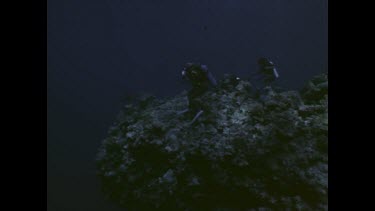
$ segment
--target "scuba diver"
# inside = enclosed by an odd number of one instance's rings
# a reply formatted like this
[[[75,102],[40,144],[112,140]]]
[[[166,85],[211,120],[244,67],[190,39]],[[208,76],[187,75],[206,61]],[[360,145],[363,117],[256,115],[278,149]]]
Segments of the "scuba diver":
[[[261,97],[261,96],[275,84],[274,82],[279,78],[279,75],[273,62],[266,58],[262,57],[260,58],[259,58],[257,62],[258,66],[258,70],[250,75],[249,79],[251,83],[255,90],[255,94],[254,97],[257,98]],[[261,85],[261,87],[259,87],[255,84]],[[278,90],[277,86],[272,88],[277,88]]]
[[[275,66],[273,62],[266,58],[262,57],[263,58],[258,59],[257,64],[258,62],[259,67],[258,71],[250,75],[250,81],[251,79],[253,85],[257,91],[258,92],[262,91],[255,85],[255,84],[253,80],[256,76],[258,80],[262,82],[263,88],[266,87],[272,87],[270,86],[275,84],[273,83],[279,78],[279,74],[277,71]]]
[[[273,62],[266,58],[260,58],[258,61],[259,69],[257,74],[261,74],[259,75],[263,76],[263,81],[265,86],[270,86],[278,77],[279,79],[279,75]]]
[[[266,58],[263,57],[257,60],[259,61],[257,62],[259,67],[258,71],[253,73],[254,74],[250,74],[250,81],[254,86],[257,91],[256,92],[256,96],[260,96],[261,94],[264,90],[264,88],[271,88],[271,86],[274,86],[276,79],[277,79],[279,78],[279,74],[276,69],[275,64],[270,60]],[[256,81],[261,81],[263,87],[259,88],[255,85]],[[253,79],[255,79],[258,78],[258,80],[253,81]]]
[[[181,73],[182,75],[182,79],[188,80],[192,87],[188,93],[188,109],[179,112],[180,115],[189,111],[196,115],[190,123],[193,124],[198,118],[198,117],[202,115],[205,109],[202,108],[202,102],[198,98],[204,94],[211,86],[216,87],[217,85],[217,81],[209,71],[206,65],[198,64],[189,62],[185,64],[183,69]]]

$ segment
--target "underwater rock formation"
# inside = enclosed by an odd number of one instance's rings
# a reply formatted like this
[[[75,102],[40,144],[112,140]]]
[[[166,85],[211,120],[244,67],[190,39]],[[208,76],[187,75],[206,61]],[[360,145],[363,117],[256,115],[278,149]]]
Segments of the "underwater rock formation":
[[[197,121],[194,125],[189,125],[190,116],[176,114],[187,107],[186,93],[166,99],[158,99],[152,96],[144,96],[134,103],[125,106],[114,125],[110,128],[108,137],[104,140],[97,155],[98,175],[102,182],[102,190],[108,198],[117,202],[129,210],[328,210],[328,86],[327,73],[314,77],[301,91],[276,91],[270,87],[264,88],[258,96],[248,81],[241,80],[237,81],[228,76],[221,80],[217,88],[211,90],[201,97],[202,106],[208,110]]]

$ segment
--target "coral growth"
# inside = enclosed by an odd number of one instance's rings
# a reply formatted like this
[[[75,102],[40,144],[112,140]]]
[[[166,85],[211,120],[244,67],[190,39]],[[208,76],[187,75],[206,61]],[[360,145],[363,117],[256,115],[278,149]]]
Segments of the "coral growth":
[[[186,115],[177,115],[178,112],[186,108],[186,93],[167,99],[160,99],[150,96],[144,96],[135,103],[126,105],[100,148],[97,156],[98,174],[101,179],[103,191],[107,197],[119,203],[130,210],[307,210],[327,210],[328,174],[328,86],[327,73],[314,78],[300,91],[276,91],[270,87],[264,88],[258,96],[249,81],[234,81],[228,76],[219,82],[218,87],[201,96],[201,102],[205,112],[194,125],[188,125],[191,119]]]

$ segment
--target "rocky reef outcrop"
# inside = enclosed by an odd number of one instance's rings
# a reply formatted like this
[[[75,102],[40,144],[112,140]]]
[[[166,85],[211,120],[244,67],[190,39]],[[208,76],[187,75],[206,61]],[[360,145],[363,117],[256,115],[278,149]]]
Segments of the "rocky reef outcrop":
[[[209,91],[200,99],[205,112],[193,125],[189,125],[191,114],[177,115],[177,113],[187,107],[186,93],[166,99],[158,99],[152,96],[143,96],[133,103],[125,106],[114,125],[110,128],[108,136],[103,142],[97,155],[98,175],[101,179],[103,192],[110,199],[117,202],[129,210],[327,210],[328,202],[327,194],[328,190],[328,81],[327,74],[322,74],[315,77],[300,91],[292,91],[288,90],[278,91],[270,87],[263,88],[260,93],[256,93],[251,83],[245,80],[235,80],[232,76],[227,76],[219,82],[218,87]]]

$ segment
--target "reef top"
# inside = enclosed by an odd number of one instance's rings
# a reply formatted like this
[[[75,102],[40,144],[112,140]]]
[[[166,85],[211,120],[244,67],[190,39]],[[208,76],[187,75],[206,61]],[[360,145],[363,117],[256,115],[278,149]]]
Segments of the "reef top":
[[[103,191],[108,198],[131,210],[264,210],[284,209],[313,210],[327,210],[328,175],[328,78],[326,73],[315,77],[300,91],[285,90],[266,87],[257,93],[249,81],[238,79],[231,75],[227,75],[219,82],[217,87],[210,90],[199,98],[206,111],[193,125],[189,125],[190,115],[177,115],[187,107],[186,91],[171,98],[159,99],[150,95],[143,95],[132,104],[125,105],[97,154],[98,175],[101,179]]]

